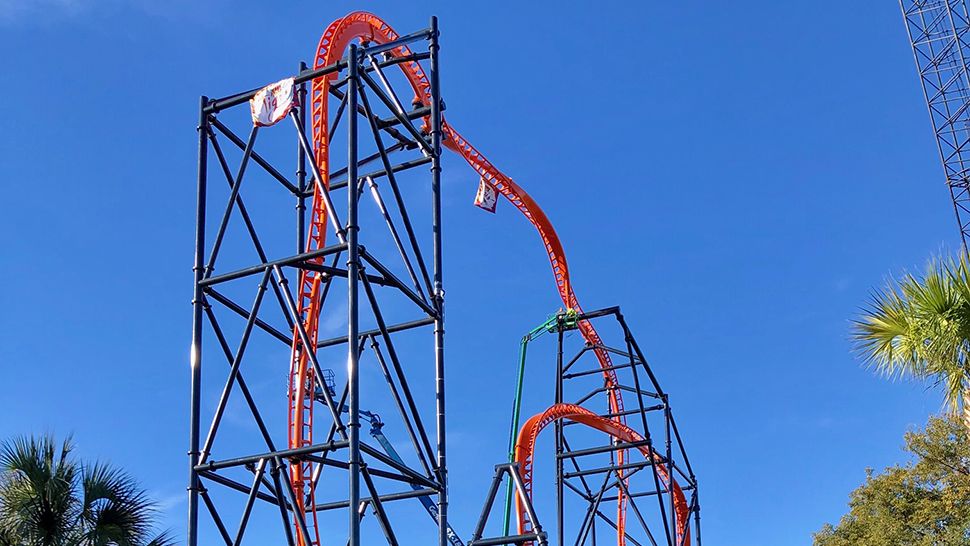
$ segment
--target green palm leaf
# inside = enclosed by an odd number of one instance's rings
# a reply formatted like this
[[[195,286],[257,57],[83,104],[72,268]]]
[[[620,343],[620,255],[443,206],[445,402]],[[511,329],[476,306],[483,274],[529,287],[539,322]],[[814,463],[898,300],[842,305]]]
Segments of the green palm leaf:
[[[156,513],[154,505],[135,481],[121,470],[103,463],[83,464],[72,458],[73,443],[69,438],[58,447],[51,436],[15,438],[0,445],[0,546],[171,546],[174,542],[167,533],[151,536]]]
[[[957,412],[968,394],[968,365],[970,354],[970,265],[964,256],[957,260],[934,259],[930,263],[925,274],[919,277],[911,274],[904,275],[898,280],[890,281],[885,289],[874,292],[868,303],[852,325],[852,336],[856,348],[866,363],[877,371],[889,377],[910,377],[929,381],[943,391],[945,405],[953,412]]]

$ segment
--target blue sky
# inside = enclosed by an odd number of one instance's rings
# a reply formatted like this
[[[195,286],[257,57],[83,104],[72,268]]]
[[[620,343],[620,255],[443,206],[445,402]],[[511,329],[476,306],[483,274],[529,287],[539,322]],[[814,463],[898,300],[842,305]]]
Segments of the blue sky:
[[[402,32],[423,27],[434,13],[442,26],[442,81],[448,120],[536,198],[555,224],[565,244],[576,290],[587,308],[620,304],[669,394],[702,487],[704,537],[712,544],[809,544],[811,532],[845,512],[848,493],[864,479],[864,470],[903,461],[902,434],[940,409],[939,396],[924,385],[884,381],[859,366],[848,341],[849,322],[869,293],[890,274],[921,268],[930,254],[956,244],[957,233],[903,26],[895,3],[793,2],[562,5],[539,2],[470,7],[461,3],[308,3],[280,8],[266,3],[110,1],[0,1],[0,80],[8,98],[0,102],[1,268],[0,359],[2,366],[0,436],[47,431],[75,435],[82,453],[126,466],[163,504],[166,525],[183,535],[196,121],[199,94],[219,96],[280,79],[311,55],[326,24],[353,9],[371,9]],[[448,340],[453,520],[465,537],[478,514],[493,464],[503,457],[518,338],[559,306],[537,236],[506,202],[493,218],[470,205],[478,178],[453,158],[445,164],[446,259],[449,319]],[[537,368],[527,410],[539,410],[550,394]],[[285,358],[267,372],[272,386],[285,375]]]

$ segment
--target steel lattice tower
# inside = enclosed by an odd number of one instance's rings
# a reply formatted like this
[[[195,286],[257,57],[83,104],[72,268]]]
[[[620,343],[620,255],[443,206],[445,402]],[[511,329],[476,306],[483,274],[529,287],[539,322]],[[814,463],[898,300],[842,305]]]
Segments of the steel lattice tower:
[[[355,546],[380,536],[391,546],[400,544],[394,522],[411,517],[395,510],[419,507],[414,498],[435,503],[434,520],[423,517],[440,546],[448,546],[444,370],[444,290],[442,284],[441,173],[442,105],[438,83],[438,31],[435,17],[428,28],[398,38],[389,28],[378,42],[355,36],[327,64],[318,59],[287,79],[296,90],[293,109],[273,126],[257,125],[249,107],[259,88],[218,99],[202,98],[198,128],[198,183],[191,356],[188,546],[214,541],[239,546],[249,529],[276,530],[279,544],[290,546]],[[391,418],[412,449],[398,458],[390,455],[361,433],[361,414],[378,410]],[[392,69],[427,67],[426,94],[411,101],[408,88]],[[299,382],[287,360],[290,350],[300,358]],[[383,388],[361,388],[362,370]],[[313,293],[300,292],[307,279],[313,279]],[[290,398],[279,382],[288,376]],[[318,329],[320,317],[334,322]],[[352,26],[358,19],[338,20]]]
[[[970,45],[967,34],[970,29],[970,17],[965,0],[899,0],[915,59],[946,178],[960,230],[963,247],[967,248],[968,231],[970,231],[970,139],[970,77],[967,62],[970,57]]]

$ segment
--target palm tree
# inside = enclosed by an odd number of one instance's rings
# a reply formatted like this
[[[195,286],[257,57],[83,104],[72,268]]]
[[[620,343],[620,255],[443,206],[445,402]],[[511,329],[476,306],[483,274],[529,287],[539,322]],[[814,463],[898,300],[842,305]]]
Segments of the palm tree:
[[[929,380],[943,390],[945,406],[955,415],[962,413],[964,424],[970,429],[970,264],[964,254],[959,260],[938,258],[931,261],[924,276],[919,277],[909,274],[889,283],[886,289],[874,293],[868,305],[854,323],[852,335],[858,349],[867,363],[879,372],[890,377],[910,377]]]
[[[50,435],[38,437],[24,437],[0,443],[0,546],[170,546],[173,542],[166,532],[152,537],[152,529],[156,508],[135,481],[122,471],[103,463],[84,464],[72,457],[73,443],[69,438],[59,446]]]

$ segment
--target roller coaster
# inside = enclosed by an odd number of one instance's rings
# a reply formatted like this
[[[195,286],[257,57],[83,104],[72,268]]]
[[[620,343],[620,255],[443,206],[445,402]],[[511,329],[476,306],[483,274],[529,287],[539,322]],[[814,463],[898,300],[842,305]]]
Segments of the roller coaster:
[[[213,538],[239,546],[256,515],[257,500],[273,507],[287,546],[362,545],[363,515],[369,507],[387,544],[400,544],[391,507],[414,498],[435,518],[438,546],[462,544],[449,523],[444,348],[444,301],[441,196],[442,148],[456,152],[479,177],[477,204],[493,212],[499,195],[521,212],[538,233],[550,263],[562,308],[540,328],[556,336],[554,403],[519,426],[524,345],[516,391],[508,460],[499,464],[468,546],[549,543],[533,499],[538,436],[552,424],[556,443],[556,544],[566,541],[567,492],[585,508],[574,543],[595,545],[605,526],[620,546],[701,544],[698,487],[668,400],[618,307],[584,312],[574,291],[562,243],[547,216],[527,192],[492,163],[444,119],[439,82],[439,32],[435,17],[427,29],[401,36],[374,14],[356,11],[330,24],[319,41],[312,67],[301,63],[298,74],[270,85],[218,99],[202,98],[200,107],[197,222],[194,270],[188,546]],[[258,392],[243,379],[244,354],[255,351],[256,337],[289,347],[286,448],[278,447]],[[214,406],[208,433],[203,436],[203,342],[207,340],[225,357],[230,370]],[[238,392],[265,449],[257,451],[220,433],[232,393]],[[275,228],[261,234],[254,219],[261,207],[278,227],[280,216],[268,192],[279,191],[296,207],[295,252],[287,250]],[[398,415],[411,450],[400,456],[360,402],[367,397]],[[295,135],[296,179],[284,175],[278,125],[292,125]],[[433,410],[407,377],[419,374],[420,361],[434,361]],[[361,363],[366,349],[388,390],[383,397],[361,387]],[[506,526],[496,535],[485,536],[501,483],[507,483]],[[251,191],[267,197],[244,203],[242,188],[253,164],[268,183]],[[346,361],[346,379],[338,390],[322,360]],[[322,340],[322,319],[338,318],[346,334]],[[209,235],[207,209],[216,199],[225,198],[214,235]],[[210,170],[220,171],[229,186],[224,197],[209,187]],[[416,173],[427,165],[430,184],[404,186],[403,177]],[[361,439],[361,417],[370,419],[379,449]],[[430,216],[430,243],[420,235],[413,211]],[[251,306],[238,301],[254,278],[260,279]],[[236,501],[240,522],[233,534],[224,519]],[[347,536],[337,538],[334,513],[347,515]],[[332,295],[338,280],[346,280],[346,308]],[[273,314],[262,306],[265,293],[272,292],[281,312]],[[595,326],[606,321],[618,343],[608,343]],[[429,353],[416,337],[430,327],[433,344]],[[211,538],[200,526],[200,507],[209,512]],[[430,189],[430,206],[414,204],[421,189]],[[230,125],[249,122],[249,138],[242,138]],[[323,482],[341,474],[347,476],[346,488]],[[433,412],[434,442],[422,415]],[[603,502],[616,502],[614,518],[600,509]],[[257,153],[254,143],[261,133],[271,140]],[[346,208],[338,208],[334,194],[346,192]],[[258,259],[243,258],[246,238]],[[234,170],[227,143],[241,156]],[[642,510],[637,501],[655,499],[652,510]],[[373,208],[361,207],[366,192],[373,196]],[[407,89],[411,100],[407,108],[398,89]],[[232,264],[228,273],[215,273],[226,261]],[[217,447],[232,455],[215,459]],[[233,217],[244,229],[229,230]]]

